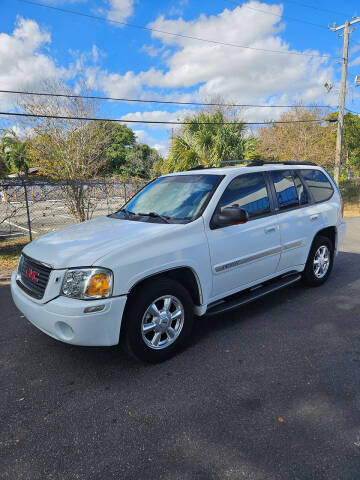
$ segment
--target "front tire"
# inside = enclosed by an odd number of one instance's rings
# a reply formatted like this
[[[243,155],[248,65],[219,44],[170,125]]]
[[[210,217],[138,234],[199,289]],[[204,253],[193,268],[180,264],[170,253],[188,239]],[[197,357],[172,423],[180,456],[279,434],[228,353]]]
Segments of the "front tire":
[[[302,280],[306,286],[320,286],[327,280],[332,270],[334,258],[334,247],[328,237],[318,236],[314,239],[305,268],[302,275]]]
[[[191,332],[193,324],[193,311],[194,307],[192,299],[188,291],[179,283],[171,279],[160,278],[145,282],[136,288],[129,299],[129,304],[126,310],[124,321],[123,339],[127,352],[138,359],[152,363],[161,362],[173,356],[184,343]]]

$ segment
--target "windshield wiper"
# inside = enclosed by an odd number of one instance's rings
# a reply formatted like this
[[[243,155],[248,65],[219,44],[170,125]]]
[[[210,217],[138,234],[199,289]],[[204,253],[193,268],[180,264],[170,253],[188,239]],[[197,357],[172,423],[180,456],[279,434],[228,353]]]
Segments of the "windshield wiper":
[[[125,213],[125,214],[127,218],[131,215],[136,215],[135,213],[128,210],[124,208],[122,209],[120,209],[119,212]]]
[[[155,212],[150,212],[148,213],[138,213],[135,215],[144,216],[148,216],[153,218],[157,218],[161,219],[164,223],[170,223],[169,220],[170,217],[167,217],[159,214]]]

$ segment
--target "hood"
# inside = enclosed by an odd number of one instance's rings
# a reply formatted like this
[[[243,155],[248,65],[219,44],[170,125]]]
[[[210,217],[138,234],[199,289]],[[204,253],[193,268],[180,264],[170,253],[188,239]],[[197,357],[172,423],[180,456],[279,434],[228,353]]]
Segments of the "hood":
[[[48,264],[57,269],[94,265],[100,266],[96,261],[117,249],[122,252],[128,248],[138,248],[141,243],[152,241],[158,236],[177,229],[183,225],[178,224],[152,223],[124,220],[106,217],[99,217],[92,220],[77,224],[43,235],[26,246],[23,251],[27,255],[35,260]]]

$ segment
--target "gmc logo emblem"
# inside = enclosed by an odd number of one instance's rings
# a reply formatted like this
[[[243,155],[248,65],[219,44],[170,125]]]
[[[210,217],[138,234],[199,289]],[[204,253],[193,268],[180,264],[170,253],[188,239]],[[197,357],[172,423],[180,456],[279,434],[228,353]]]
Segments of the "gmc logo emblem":
[[[38,279],[39,273],[35,271],[28,267],[27,267],[25,271],[25,275],[34,282],[38,283]]]

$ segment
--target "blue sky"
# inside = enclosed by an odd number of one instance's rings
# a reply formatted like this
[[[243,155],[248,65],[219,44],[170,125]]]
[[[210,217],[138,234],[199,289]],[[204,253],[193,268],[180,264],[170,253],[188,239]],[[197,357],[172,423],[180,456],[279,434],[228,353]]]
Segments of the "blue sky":
[[[279,50],[287,54],[272,54],[257,50],[244,49],[201,42],[72,15],[13,0],[0,0],[0,88],[41,90],[43,81],[61,79],[76,88],[80,81],[85,82],[92,93],[109,96],[146,99],[152,98],[187,101],[200,101],[218,98],[228,102],[264,104],[287,104],[302,101],[306,104],[337,104],[340,73],[339,57],[342,49],[342,38],[324,27],[336,21],[340,25],[347,18],[360,13],[359,1],[349,0],[341,3],[330,0],[251,1],[239,3],[234,0],[158,0],[154,1],[130,0],[41,0],[45,4],[166,31],[268,50]],[[180,106],[172,106],[108,102],[103,104],[100,115],[121,118],[171,120],[182,119],[190,111]],[[360,112],[360,87],[354,88],[354,76],[360,73],[360,23],[351,36],[349,83],[347,107]],[[166,153],[170,127],[159,128],[140,124],[133,128],[140,139]],[[283,109],[244,109],[241,114],[246,121],[257,121],[278,117]],[[15,110],[14,97],[0,94],[0,110]],[[335,85],[329,95],[323,85],[328,79]],[[288,55],[289,51],[295,53],[308,53],[316,56]],[[319,26],[293,21],[289,18],[301,19]],[[303,4],[315,6],[317,9],[306,8]],[[318,57],[329,54],[332,58]]]

